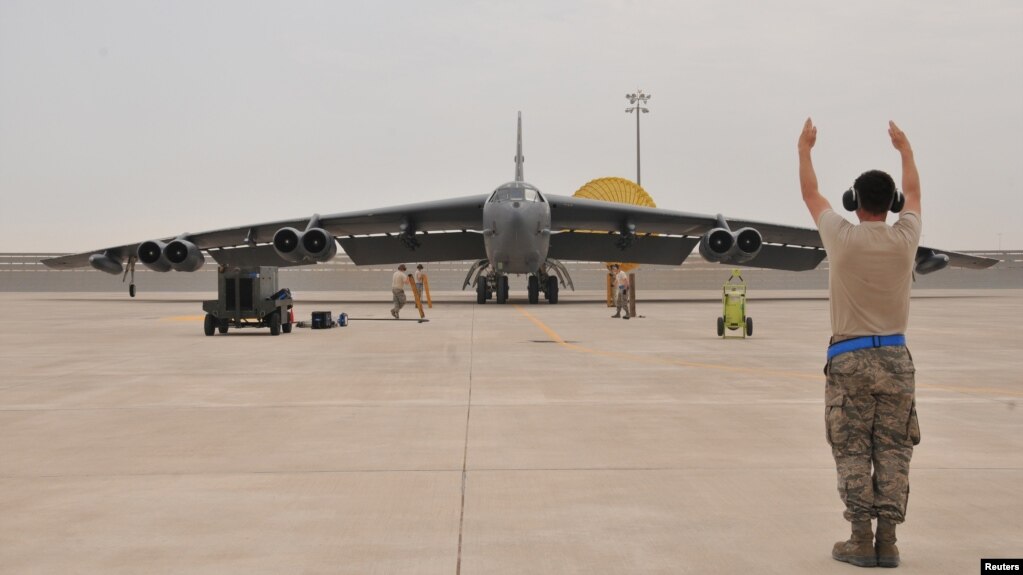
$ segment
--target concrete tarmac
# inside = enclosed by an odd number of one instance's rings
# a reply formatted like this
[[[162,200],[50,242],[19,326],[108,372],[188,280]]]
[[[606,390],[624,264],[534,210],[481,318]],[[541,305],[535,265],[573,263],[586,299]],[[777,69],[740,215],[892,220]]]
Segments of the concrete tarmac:
[[[757,292],[749,304],[753,338],[722,340],[714,336],[721,303],[715,292],[647,292],[639,304],[640,319],[614,320],[596,292],[563,293],[560,305],[529,305],[513,291],[511,305],[476,305],[471,294],[437,293],[428,323],[359,320],[389,317],[390,293],[318,293],[295,304],[299,320],[318,310],[349,313],[349,327],[270,336],[266,329],[203,337],[199,294],[143,293],[134,301],[121,294],[8,294],[0,340],[0,566],[1,573],[364,573],[483,574],[754,573],[809,574],[859,572],[830,558],[832,543],[848,535],[824,428],[822,365],[829,329],[824,292]],[[909,343],[917,365],[917,400],[923,439],[913,455],[908,522],[898,529],[904,574],[977,574],[981,558],[1023,557],[1023,379],[1021,372],[1023,290],[927,290],[914,296]]]

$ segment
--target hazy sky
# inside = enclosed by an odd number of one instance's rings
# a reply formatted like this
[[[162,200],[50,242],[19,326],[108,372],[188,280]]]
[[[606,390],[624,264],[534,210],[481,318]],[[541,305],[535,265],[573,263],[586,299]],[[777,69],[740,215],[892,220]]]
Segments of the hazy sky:
[[[899,160],[885,133],[889,118],[901,124],[915,148],[923,184],[924,243],[950,249],[994,249],[1023,247],[1019,222],[1023,209],[1023,1],[856,1],[688,2],[676,1],[412,2],[90,1],[0,1],[0,251],[81,251],[214,228],[483,193],[514,177],[515,112],[524,112],[525,178],[545,192],[569,195],[590,179],[607,176],[635,177],[635,122],[623,95],[639,88],[653,95],[642,125],[642,183],[660,207],[812,227],[798,192],[796,141],[804,118],[812,116],[820,129],[815,158],[822,190],[835,206],[856,175],[870,168],[889,170],[899,181]]]

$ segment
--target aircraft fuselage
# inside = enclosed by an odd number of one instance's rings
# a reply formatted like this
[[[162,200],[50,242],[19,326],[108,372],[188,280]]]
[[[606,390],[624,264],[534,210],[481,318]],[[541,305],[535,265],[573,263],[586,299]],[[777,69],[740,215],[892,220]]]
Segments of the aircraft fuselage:
[[[495,271],[502,274],[521,274],[537,272],[545,261],[549,250],[551,215],[549,204],[536,188],[527,183],[518,181],[502,185],[491,196],[483,208],[484,243],[488,260]]]

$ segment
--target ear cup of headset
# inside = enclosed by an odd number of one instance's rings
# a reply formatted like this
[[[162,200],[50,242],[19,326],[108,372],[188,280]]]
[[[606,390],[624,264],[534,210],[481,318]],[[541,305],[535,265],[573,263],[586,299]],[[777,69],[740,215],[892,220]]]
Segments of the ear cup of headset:
[[[905,198],[903,194],[899,191],[895,191],[895,193],[892,204],[889,210],[893,213],[899,213],[903,208],[905,204]]]
[[[843,194],[842,199],[843,207],[848,211],[852,212],[857,210],[858,206],[858,201],[854,189],[850,188]]]

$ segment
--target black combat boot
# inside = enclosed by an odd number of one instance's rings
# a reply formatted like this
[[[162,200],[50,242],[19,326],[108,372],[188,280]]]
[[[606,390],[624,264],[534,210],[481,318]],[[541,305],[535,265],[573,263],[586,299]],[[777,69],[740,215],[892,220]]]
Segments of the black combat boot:
[[[877,565],[881,567],[898,567],[900,562],[899,551],[896,545],[896,524],[883,518],[879,518],[877,528],[875,548],[877,557]]]
[[[878,563],[873,544],[873,534],[870,521],[853,522],[850,540],[837,542],[833,548],[832,555],[834,559],[862,567],[875,567]]]

